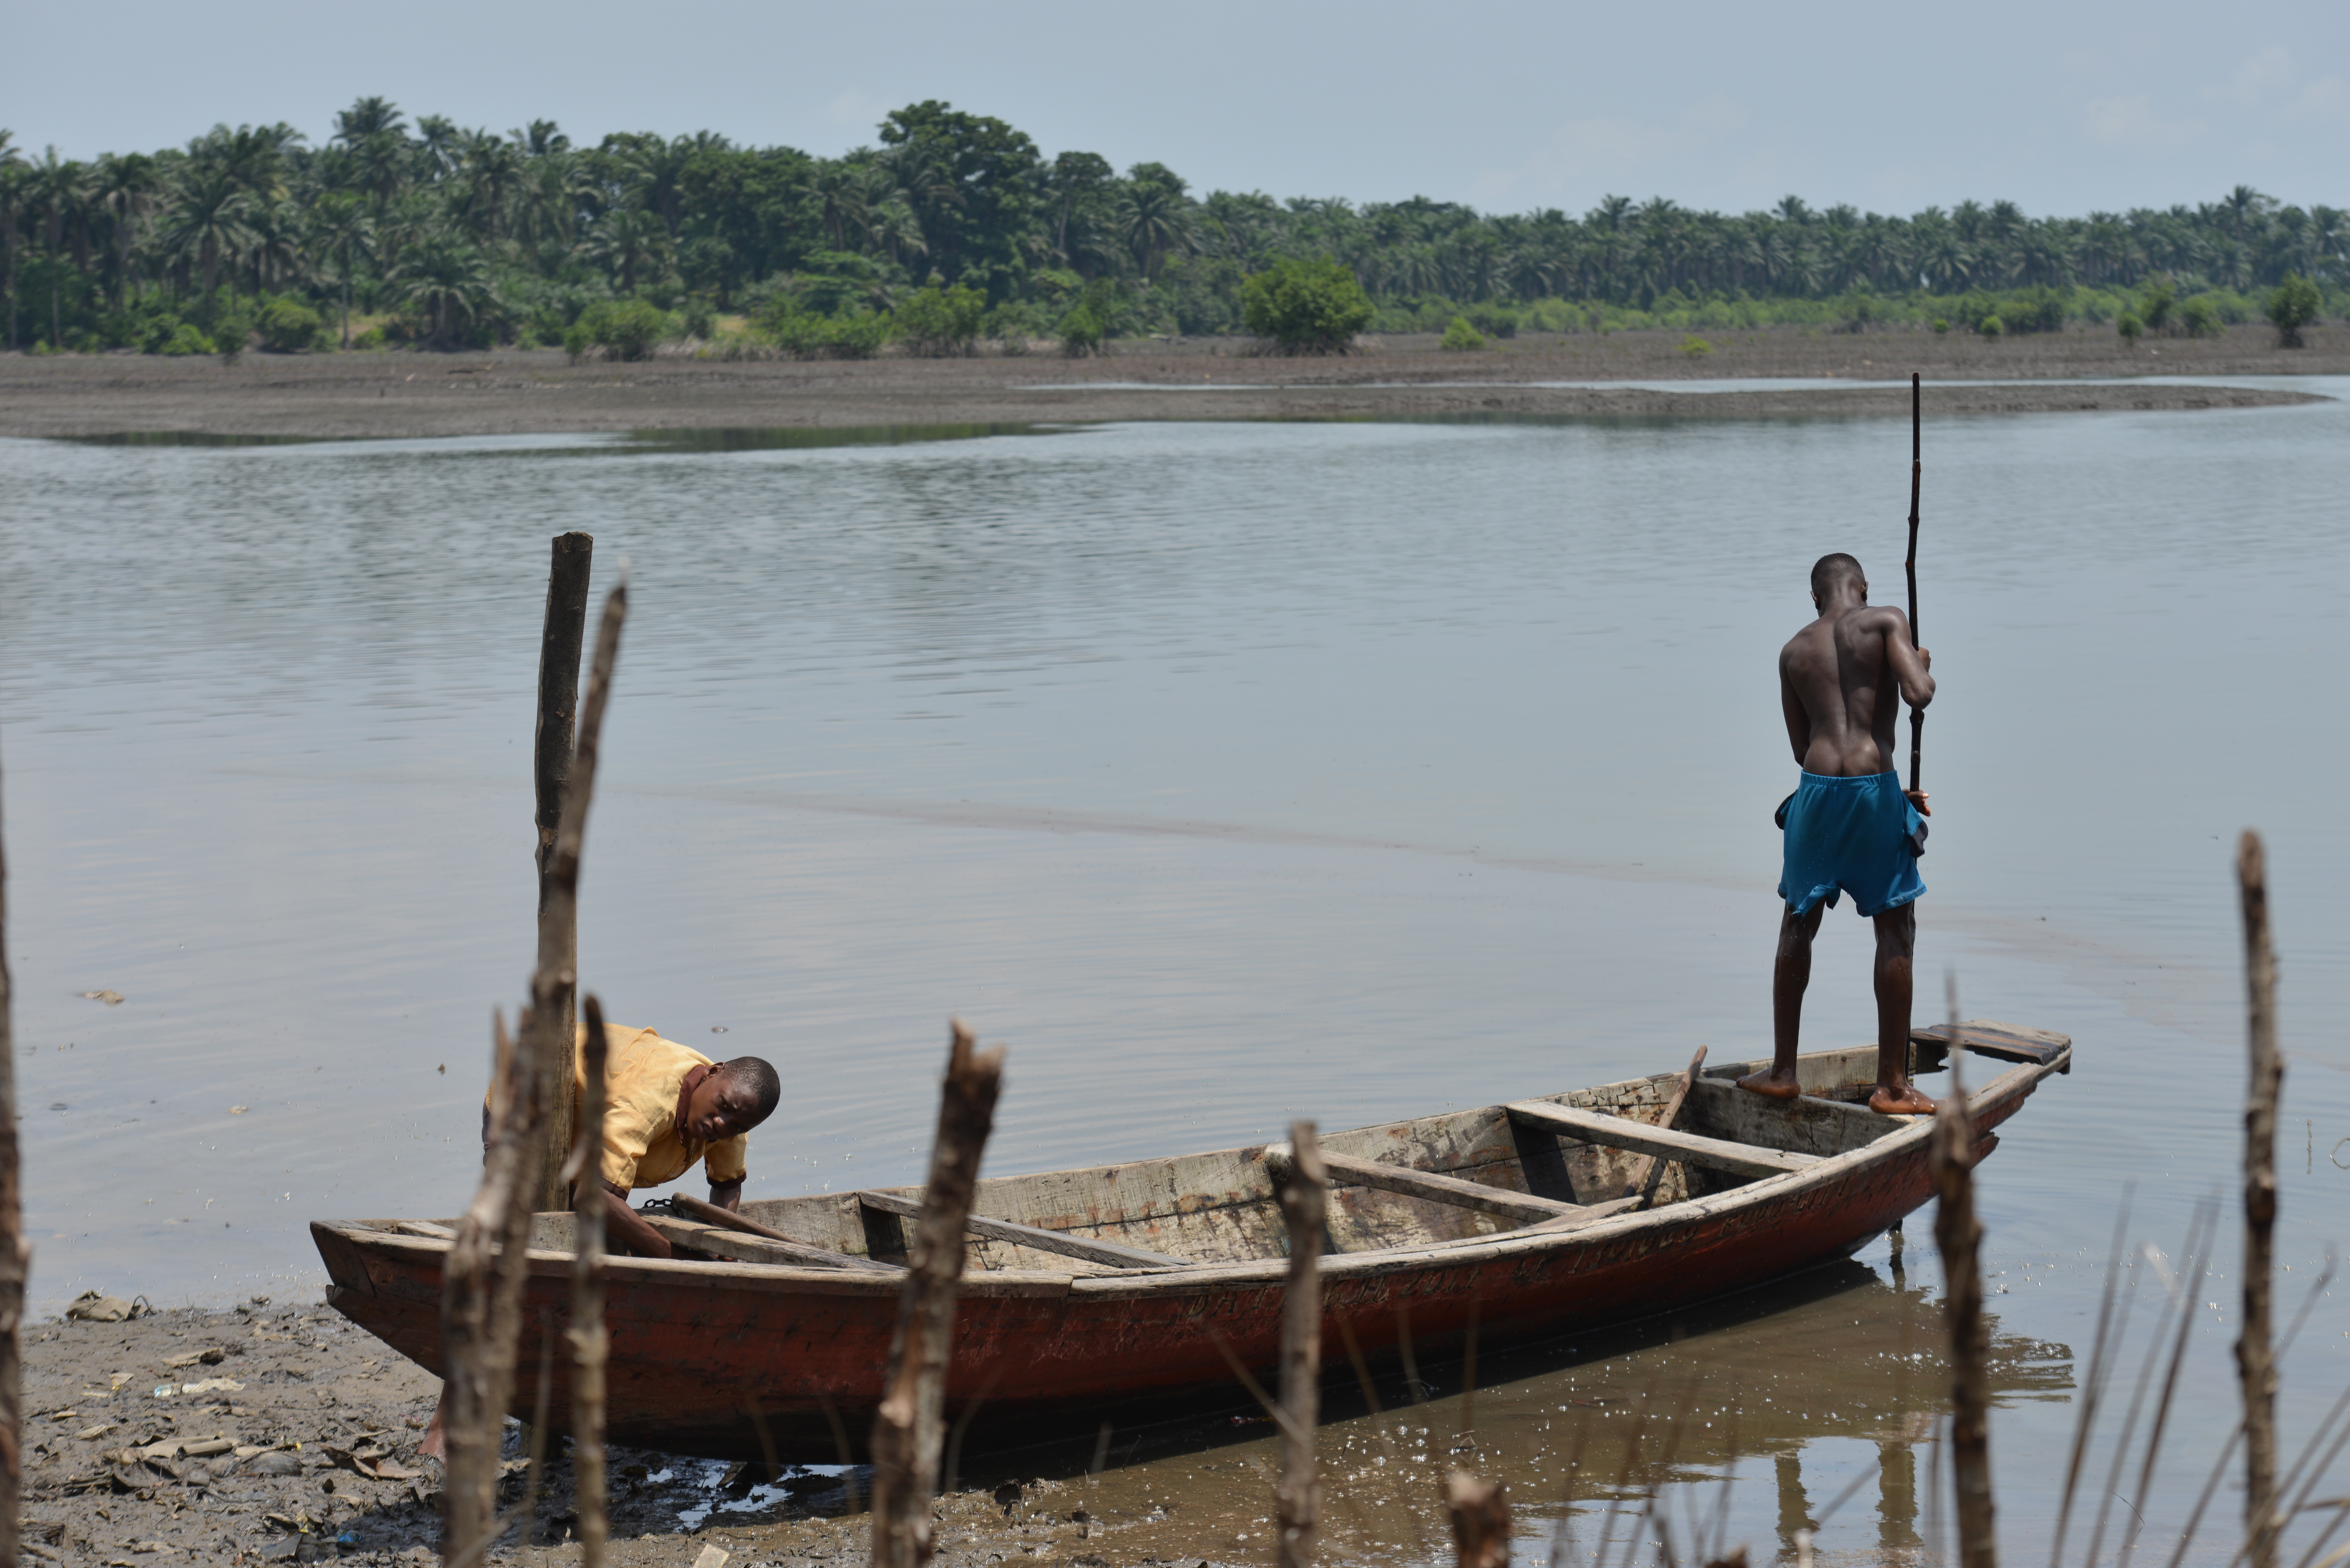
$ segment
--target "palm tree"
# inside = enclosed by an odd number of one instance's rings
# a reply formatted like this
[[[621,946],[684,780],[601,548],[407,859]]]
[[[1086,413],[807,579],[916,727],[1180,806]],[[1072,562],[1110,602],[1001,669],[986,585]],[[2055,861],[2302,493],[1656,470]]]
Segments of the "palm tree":
[[[624,293],[635,292],[639,272],[659,273],[666,257],[666,231],[656,214],[640,208],[626,208],[608,213],[591,234],[585,248],[589,255],[619,275]]]
[[[60,159],[52,144],[39,162],[33,164],[27,207],[40,214],[43,241],[49,264],[52,313],[51,349],[62,348],[59,253],[70,227],[80,223],[84,232],[77,241],[77,249],[86,254],[85,195],[88,183],[87,165]]]
[[[1170,183],[1159,179],[1148,178],[1129,181],[1118,193],[1117,226],[1147,285],[1157,262],[1170,254],[1191,249],[1194,229],[1190,203],[1180,182]]]
[[[208,297],[216,286],[223,261],[237,256],[256,237],[251,225],[255,206],[253,197],[224,166],[192,163],[179,185],[161,240],[162,251],[184,270],[192,265],[202,272],[202,293]]]
[[[359,259],[371,255],[374,237],[374,223],[362,204],[348,195],[338,194],[326,197],[310,211],[310,241],[321,254],[337,259],[342,297],[341,348],[348,351],[351,342],[352,279]]]
[[[460,324],[473,322],[495,302],[494,285],[490,266],[480,252],[447,234],[434,234],[411,248],[388,279],[400,301],[424,310],[432,323],[428,342],[434,347],[446,347],[452,333]]]
[[[107,155],[97,165],[92,193],[94,204],[109,215],[115,244],[119,308],[126,306],[132,280],[131,254],[163,192],[163,182],[155,159],[148,154],[135,153],[121,156]]]
[[[25,210],[30,172],[14,144],[13,132],[0,129],[0,252],[4,252],[8,318],[7,347],[13,352],[17,348],[17,286],[16,259],[19,223]]]
[[[400,135],[404,133],[405,122],[400,111],[388,99],[379,97],[367,97],[356,100],[352,109],[337,114],[335,140],[354,148],[369,138],[380,134]]]

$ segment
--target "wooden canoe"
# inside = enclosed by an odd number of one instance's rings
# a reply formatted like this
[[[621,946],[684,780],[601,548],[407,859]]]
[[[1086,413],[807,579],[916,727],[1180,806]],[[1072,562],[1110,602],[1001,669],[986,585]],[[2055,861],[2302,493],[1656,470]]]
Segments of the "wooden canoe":
[[[1473,1323],[1483,1344],[1526,1342],[1662,1314],[1854,1253],[1929,1199],[1926,1119],[1877,1116],[1864,1106],[1877,1053],[1873,1047],[1800,1057],[1804,1098],[1774,1103],[1736,1091],[1729,1080],[1762,1064],[1717,1064],[1697,1078],[1671,1129],[1657,1127],[1681,1073],[1324,1136],[1334,1168],[1325,1281],[1325,1353],[1343,1369],[1347,1338],[1372,1355],[1439,1355]],[[1224,1349],[1265,1377],[1276,1356],[1286,1247],[1274,1188],[1281,1145],[983,1180],[978,1192],[949,1386],[950,1418],[983,1407],[972,1439],[1091,1431],[1208,1390],[1240,1398]],[[896,1317],[906,1231],[919,1189],[751,1201],[743,1214],[783,1241],[671,1217],[654,1221],[710,1261],[613,1259],[608,1280],[610,1438],[671,1453],[825,1463],[864,1452]],[[314,1221],[333,1307],[421,1366],[442,1372],[438,1314],[445,1222]],[[2008,1067],[1968,1096],[1981,1153],[2045,1077],[2070,1070],[2071,1044],[2064,1036],[1984,1023],[1981,1052]],[[541,1340],[565,1326],[570,1216],[546,1213],[535,1219],[516,1416],[535,1405]],[[1668,1162],[1647,1205],[1623,1199],[1653,1155]],[[568,1388],[558,1341],[550,1407],[561,1420]],[[1947,1046],[1920,1031],[1917,1066],[1931,1071]]]

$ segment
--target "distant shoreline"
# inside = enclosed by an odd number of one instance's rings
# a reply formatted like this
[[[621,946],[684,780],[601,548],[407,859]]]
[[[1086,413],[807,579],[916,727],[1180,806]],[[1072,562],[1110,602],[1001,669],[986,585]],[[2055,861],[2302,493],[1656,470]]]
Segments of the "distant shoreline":
[[[678,357],[571,366],[560,352],[249,354],[238,363],[131,355],[0,356],[0,437],[79,437],[151,432],[337,439],[734,428],[754,429],[1191,420],[1367,420],[1458,417],[1675,418],[1887,417],[1908,412],[1907,389],[1824,386],[1714,393],[1629,386],[1556,387],[1532,383],[1814,379],[1901,380],[1914,369],[1929,379],[1980,384],[1931,388],[1926,404],[1933,416],[2275,406],[2324,400],[2297,391],[2148,383],[2055,384],[2057,379],[2350,374],[2350,328],[2319,328],[2307,349],[2278,350],[2267,328],[2239,327],[2210,339],[2165,338],[2132,350],[2109,333],[2067,332],[1995,342],[1914,332],[1818,334],[1783,329],[1717,335],[1702,356],[1687,353],[1688,335],[1666,332],[1523,337],[1475,352],[1443,352],[1430,337],[1374,339],[1361,354],[1328,358],[1254,357],[1230,340],[1120,342],[1113,354],[1078,360],[1046,355],[855,361],[720,361]]]

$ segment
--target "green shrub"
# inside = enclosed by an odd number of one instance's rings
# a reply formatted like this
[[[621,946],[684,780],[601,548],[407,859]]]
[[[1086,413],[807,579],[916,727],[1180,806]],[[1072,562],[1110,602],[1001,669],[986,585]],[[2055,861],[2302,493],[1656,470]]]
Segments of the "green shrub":
[[[1519,330],[1520,319],[1518,313],[1505,306],[1486,304],[1473,306],[1465,313],[1471,326],[1490,338],[1513,339]]]
[[[1996,340],[2002,337],[2005,329],[2002,320],[1997,315],[1985,317],[1979,324],[1977,329],[1980,335],[1989,339]]]
[[[1933,319],[1930,329],[1938,335],[1947,334],[1950,329],[1950,323],[1947,317],[1938,317]]]
[[[2133,348],[2144,331],[2144,325],[2135,314],[2125,312],[2116,322],[2117,334]]]
[[[924,286],[901,301],[893,313],[893,332],[914,356],[930,358],[961,357],[970,354],[980,333],[986,308],[985,296],[962,284],[943,288]]]
[[[1486,339],[1470,322],[1465,316],[1454,316],[1445,330],[1440,345],[1443,349],[1451,351],[1466,351],[1482,349],[1486,345]]]
[[[679,304],[677,313],[682,336],[706,341],[713,336],[716,325],[717,308],[709,296],[696,294],[688,296]]]
[[[585,320],[575,322],[563,331],[562,345],[571,363],[578,364],[595,344],[594,333]]]
[[[266,350],[286,353],[308,350],[317,344],[323,322],[317,311],[286,296],[280,296],[267,301],[257,314],[255,324]]]
[[[1711,344],[1704,338],[1692,334],[1685,336],[1679,347],[1679,351],[1692,358],[1706,357],[1713,351]]]
[[[643,299],[600,301],[584,311],[577,325],[585,327],[593,342],[604,348],[608,358],[635,361],[645,358],[654,345],[673,334],[673,325],[668,315]]]
[[[2168,280],[2158,279],[2146,290],[2139,314],[2147,328],[2158,333],[2164,331],[2168,325],[2175,302],[2175,296]]]
[[[388,334],[380,323],[369,327],[355,337],[353,340],[354,350],[381,351],[388,347]]]
[[[859,359],[871,358],[888,339],[891,325],[889,317],[871,311],[845,317],[822,317],[797,309],[789,296],[779,296],[770,307],[762,325],[766,335],[784,351],[802,359],[833,358]]]
[[[1064,353],[1072,358],[1087,356],[1098,351],[1106,332],[1102,320],[1090,305],[1081,303],[1066,313],[1060,323],[1058,335]]]
[[[2187,336],[2195,338],[2217,335],[2221,329],[2218,310],[2208,296],[2199,295],[2186,300],[2179,307],[2179,318]]]
[[[1373,305],[1349,269],[1337,261],[1286,258],[1245,279],[1242,286],[1243,321],[1248,330],[1282,353],[1346,353],[1373,315]]]
[[[193,324],[170,319],[169,330],[151,339],[152,346],[146,348],[145,352],[170,357],[209,356],[216,351],[213,341]]]
[[[2303,348],[2303,329],[2319,321],[2323,301],[2316,285],[2297,273],[2288,273],[2278,287],[2268,296],[2264,306],[2266,317],[2278,332],[2278,347],[2284,348]]]

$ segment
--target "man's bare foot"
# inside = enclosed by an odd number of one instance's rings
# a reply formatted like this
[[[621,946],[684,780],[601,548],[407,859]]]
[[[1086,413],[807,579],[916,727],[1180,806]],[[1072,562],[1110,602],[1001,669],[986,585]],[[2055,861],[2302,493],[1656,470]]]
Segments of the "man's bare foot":
[[[1774,1099],[1791,1099],[1799,1096],[1801,1092],[1796,1075],[1792,1069],[1783,1069],[1775,1066],[1765,1071],[1747,1075],[1737,1080],[1737,1086],[1746,1091]]]
[[[1877,1086],[1872,1094],[1868,1103],[1870,1110],[1886,1115],[1931,1115],[1938,1109],[1937,1102],[1918,1092],[1914,1085],[1904,1084],[1898,1087]]]

